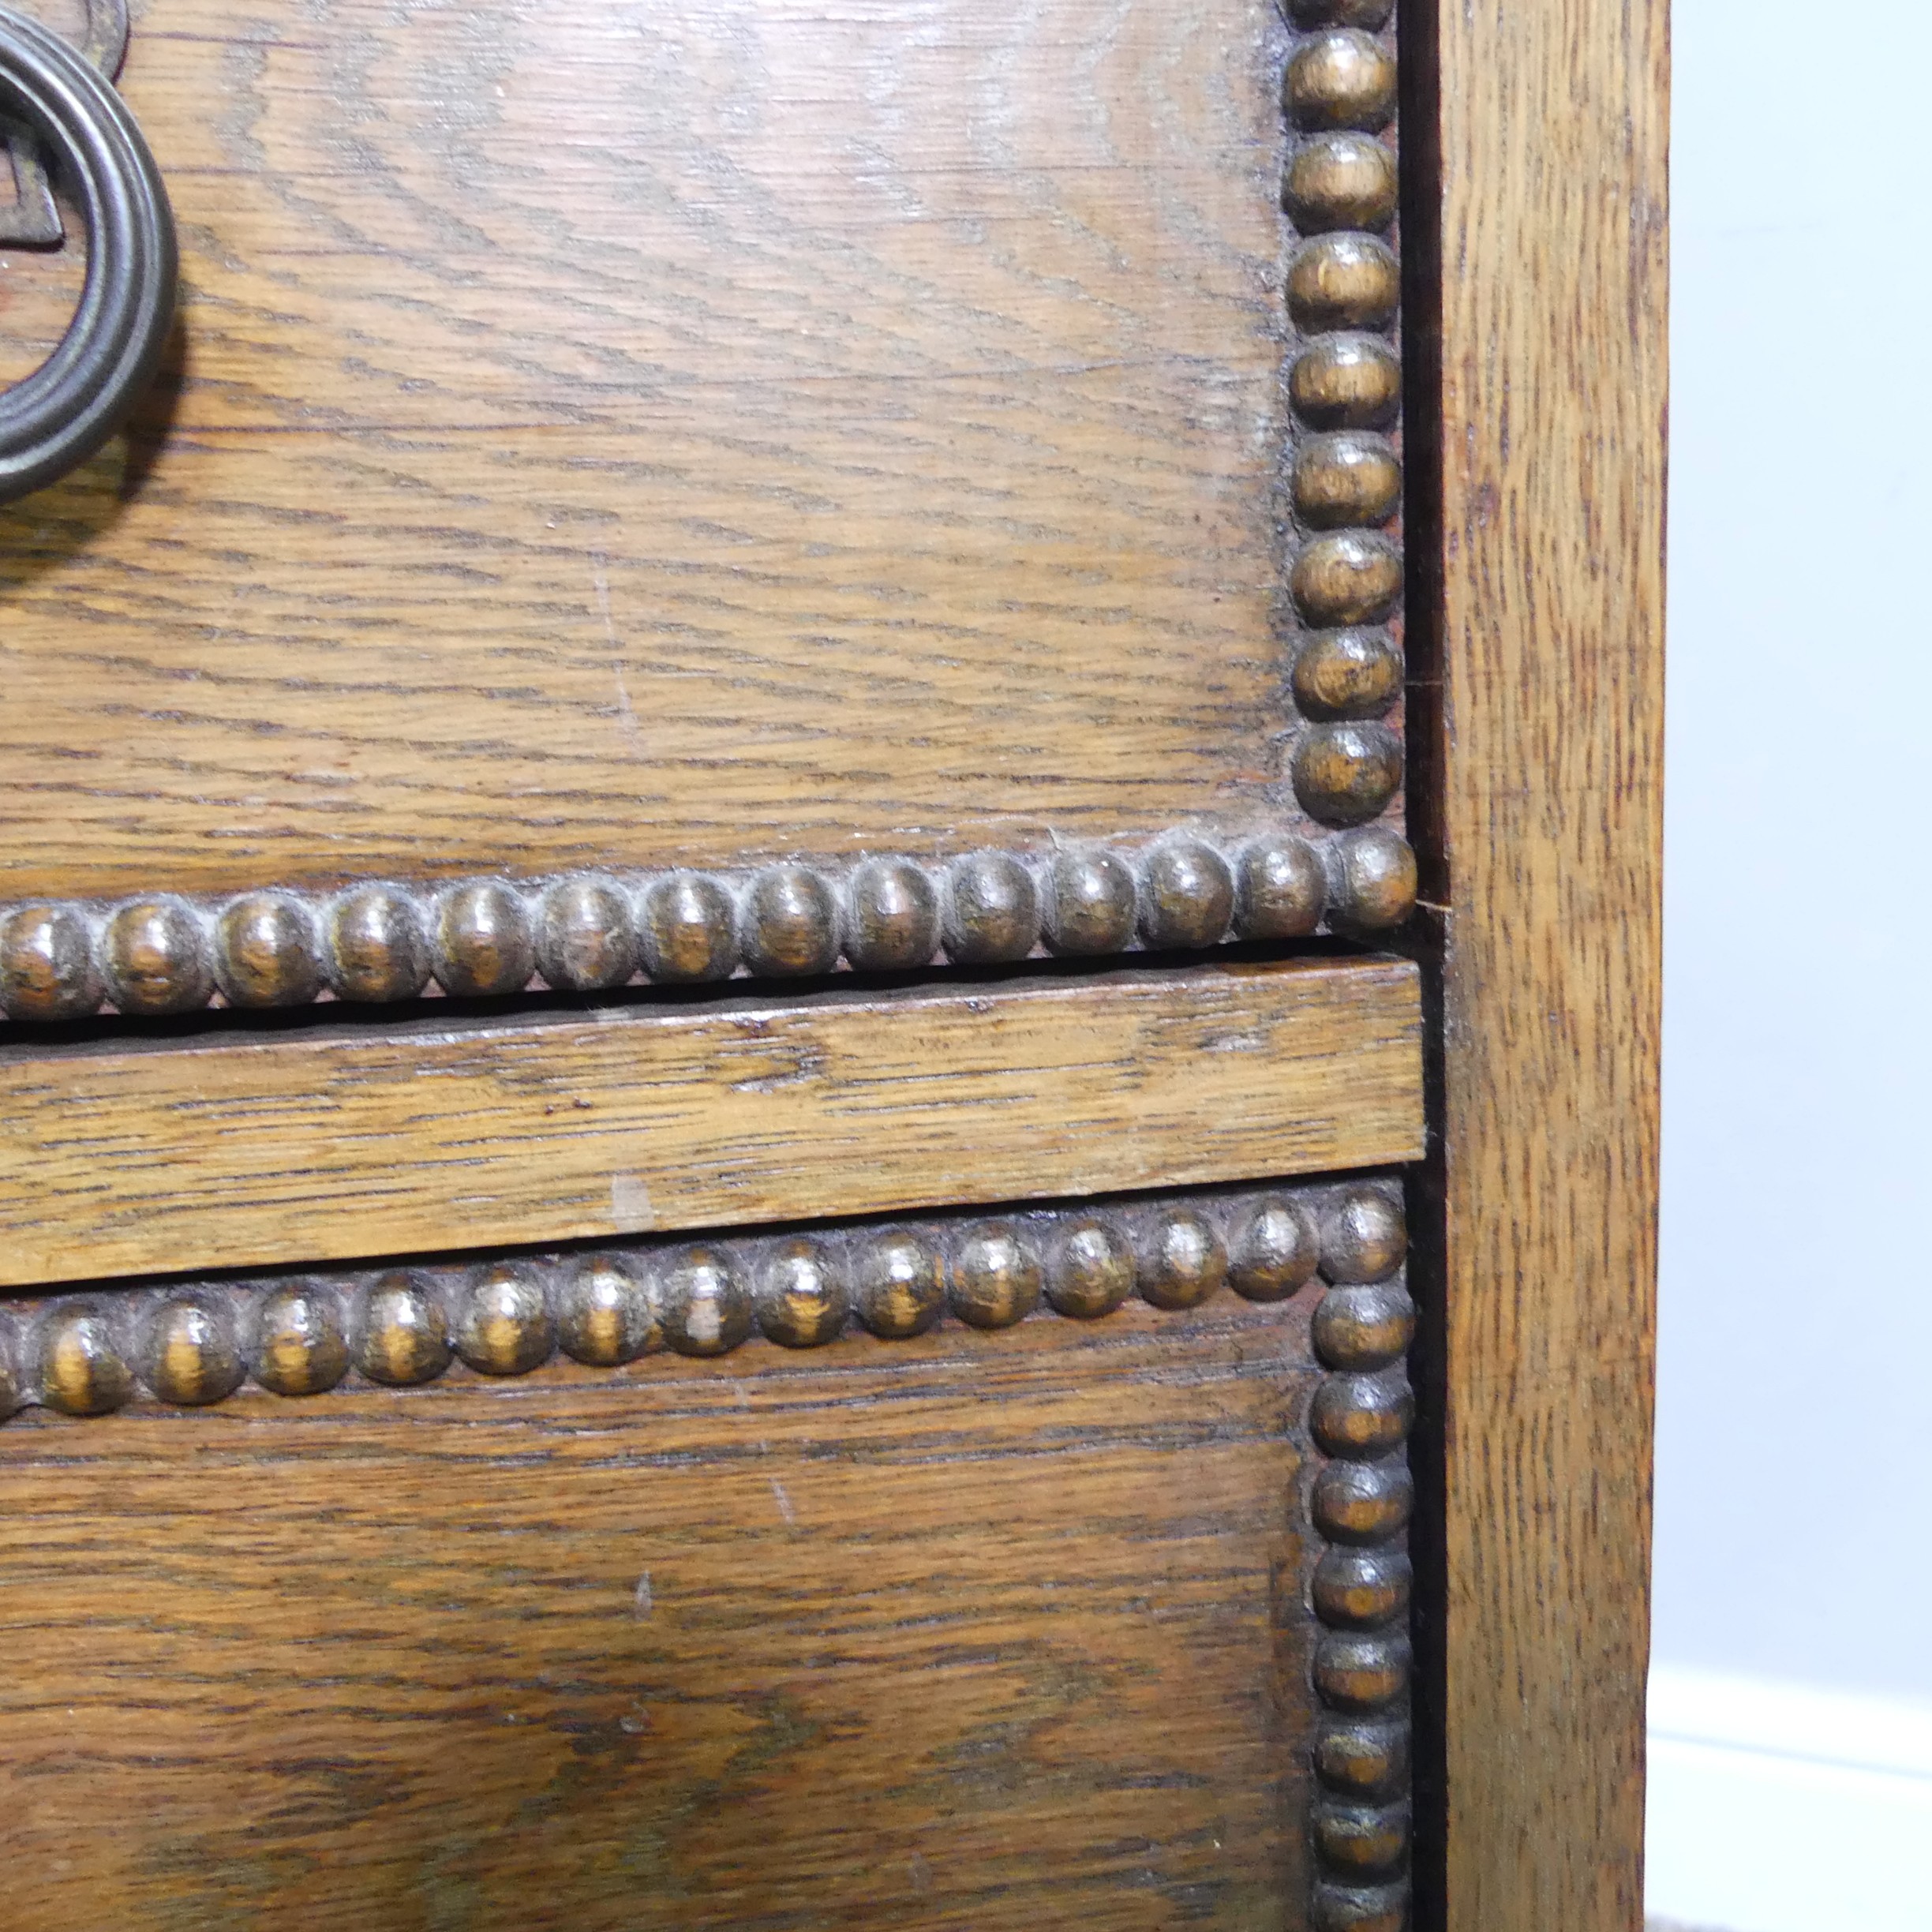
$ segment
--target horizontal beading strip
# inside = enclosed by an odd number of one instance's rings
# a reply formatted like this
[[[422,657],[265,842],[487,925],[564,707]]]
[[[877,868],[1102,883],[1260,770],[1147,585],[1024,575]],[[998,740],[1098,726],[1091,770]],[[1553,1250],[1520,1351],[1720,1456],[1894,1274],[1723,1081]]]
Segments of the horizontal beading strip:
[[[32,900],[0,914],[0,1007],[17,1020],[73,1020],[110,1006],[125,1015],[174,1016],[219,1002],[254,1009],[296,1006],[326,998],[383,1003],[415,998],[430,984],[460,997],[512,995],[536,986],[589,992],[642,981],[687,984],[749,976],[810,976],[848,967],[868,972],[1014,961],[1046,953],[1091,957],[1211,946],[1230,938],[1267,939],[1386,930],[1406,918],[1415,900],[1416,865],[1405,841],[1374,826],[1312,843],[1286,832],[1234,840],[1179,833],[1140,848],[1077,846],[1036,855],[979,851],[944,864],[886,856],[841,871],[795,863],[729,874],[682,871],[631,878],[588,873],[522,883],[486,878],[438,887],[363,882],[331,894],[265,890],[204,903],[167,893],[112,904]]]
[[[684,1243],[626,1242],[588,1252],[271,1275],[254,1280],[99,1289],[0,1306],[0,1412],[39,1403],[72,1416],[106,1413],[144,1394],[175,1405],[202,1406],[227,1398],[248,1382],[286,1396],[315,1395],[347,1383],[402,1386],[432,1382],[459,1362],[486,1376],[521,1376],[563,1356],[614,1369],[665,1350],[699,1357],[728,1354],[758,1333],[791,1348],[831,1343],[855,1320],[880,1339],[908,1339],[952,1319],[983,1330],[1007,1327],[1043,1309],[1083,1320],[1110,1315],[1133,1294],[1161,1310],[1192,1309],[1226,1287],[1257,1303],[1286,1300],[1325,1271],[1339,1279],[1361,1271],[1364,1217],[1383,1230],[1377,1265],[1391,1275],[1402,1260],[1399,1213],[1385,1184],[1356,1182],[953,1215]],[[1368,1326],[1329,1324],[1315,1344],[1324,1361],[1380,1365],[1386,1339]]]

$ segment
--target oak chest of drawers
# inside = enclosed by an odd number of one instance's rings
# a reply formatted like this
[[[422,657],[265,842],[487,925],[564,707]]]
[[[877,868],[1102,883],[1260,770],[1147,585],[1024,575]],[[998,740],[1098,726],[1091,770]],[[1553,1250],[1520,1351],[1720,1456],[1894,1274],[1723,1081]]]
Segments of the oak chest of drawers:
[[[49,0],[0,18],[0,103],[17,195],[0,225],[0,1577],[9,1925],[351,1927],[1634,1926],[1638,1919],[1654,1069],[1661,350],[1661,10],[1406,9],[1376,0],[429,0],[253,9],[239,0]]]

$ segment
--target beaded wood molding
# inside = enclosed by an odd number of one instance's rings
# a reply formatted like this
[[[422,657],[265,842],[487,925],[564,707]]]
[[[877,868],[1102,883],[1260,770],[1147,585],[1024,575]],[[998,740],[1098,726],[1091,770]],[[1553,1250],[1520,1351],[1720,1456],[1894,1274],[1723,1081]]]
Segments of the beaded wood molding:
[[[1241,836],[1188,830],[1146,845],[978,852],[949,861],[879,856],[848,868],[785,863],[735,872],[588,873],[520,882],[477,877],[443,886],[354,881],[338,892],[266,889],[211,900],[161,893],[113,903],[36,900],[0,911],[0,1009],[17,1022],[190,1013],[213,1004],[253,1009],[298,1006],[323,998],[379,1003],[413,999],[432,988],[463,998],[781,975],[1004,962],[1045,952],[1087,956],[1391,929],[1413,908],[1415,861],[1398,833],[1373,824],[1398,795],[1402,740],[1388,720],[1402,695],[1399,410],[1395,54],[1387,0],[1288,0],[1292,33],[1282,87],[1290,137],[1282,189],[1289,444],[1283,473],[1286,588],[1294,624],[1287,776],[1301,807],[1326,833]]]
[[[1281,198],[1299,238],[1289,261],[1286,299],[1299,341],[1288,374],[1289,399],[1298,425],[1290,474],[1294,528],[1288,583],[1303,634],[1294,661],[1292,693],[1305,724],[1291,754],[1294,789],[1305,811],[1325,822],[1365,822],[1387,807],[1402,780],[1402,740],[1384,722],[1402,687],[1398,322],[1397,68],[1391,0],[1285,0],[1294,28],[1282,91],[1290,142]],[[1395,1196],[1366,1189],[1346,1196],[1324,1230],[1322,1267],[1330,1286],[1313,1316],[1312,1343],[1327,1370],[1309,1418],[1312,1436],[1329,1459],[1312,1477],[1309,1518],[1329,1546],[1314,1566],[1309,1601],[1321,1626],[1312,1676],[1324,1715],[1315,1750],[1319,1796],[1311,1818],[1316,1875],[1311,1917],[1316,1932],[1401,1932],[1409,1919],[1410,1840],[1407,1526],[1414,1496],[1405,1450],[1414,1407],[1402,1364],[1413,1334],[1414,1309],[1396,1275],[1406,1241]]]
[[[1041,1311],[1082,1320],[1110,1315],[1133,1295],[1160,1309],[1193,1309],[1225,1287],[1256,1303],[1287,1299],[1316,1278],[1324,1244],[1355,1242],[1349,1203],[1385,1198],[1375,1187],[1229,1190],[1086,1208],[1028,1208],[710,1240],[649,1240],[488,1261],[342,1267],[213,1282],[110,1283],[81,1292],[0,1301],[0,1414],[38,1404],[74,1417],[107,1413],[144,1395],[175,1406],[201,1406],[225,1400],[249,1382],[283,1396],[313,1396],[343,1385],[419,1386],[466,1368],[484,1377],[523,1376],[562,1357],[612,1369],[668,1351],[694,1357],[726,1354],[756,1335],[792,1349],[824,1346],[856,1324],[884,1340],[921,1335],[948,1319],[987,1330],[1006,1328]]]
[[[1406,1244],[1402,1206],[1394,1193],[1365,1186],[1346,1191],[1332,1205],[1321,1229],[1321,1273],[1331,1284],[1312,1317],[1311,1344],[1326,1373],[1311,1406],[1310,1436],[1328,1459],[1312,1475],[1309,1520],[1329,1546],[1314,1563],[1309,1601],[1320,1627],[1311,1675],[1323,1713],[1314,1749],[1318,1795],[1311,1818],[1317,1875],[1312,1918],[1316,1932],[1401,1932],[1407,1920],[1411,1829],[1409,1610],[1411,1578],[1405,1541],[1414,1496],[1405,1450],[1414,1407],[1402,1362],[1413,1336],[1416,1312],[1399,1274]]]
[[[1043,954],[1106,957],[1136,949],[1204,949],[1231,938],[1283,939],[1328,931],[1372,933],[1399,923],[1413,906],[1416,866],[1406,843],[1385,827],[1367,827],[1314,843],[1289,833],[1234,840],[1178,834],[1141,848],[1071,846],[1040,857],[983,851],[945,863],[883,856],[844,871],[787,863],[738,874],[677,871],[635,880],[586,873],[522,886],[492,878],[437,888],[369,882],[329,896],[264,890],[204,904],[170,894],[106,905],[34,900],[0,915],[0,1007],[17,1020],[87,1017],[107,1005],[129,1016],[181,1015],[217,1003],[250,1009],[300,1006],[323,998],[380,1003],[416,998],[430,985],[455,997],[507,996],[538,986],[583,993],[640,981],[689,984],[749,976],[813,976],[844,966],[864,972],[1015,961]]]
[[[1386,721],[1402,692],[1400,420],[1402,376],[1396,347],[1401,275],[1394,245],[1400,189],[1395,130],[1398,73],[1391,0],[1286,0],[1293,35],[1282,82],[1289,142],[1281,204],[1294,231],[1284,284],[1291,340],[1286,388],[1294,421],[1288,469],[1288,590],[1300,630],[1290,685],[1301,723],[1289,762],[1294,794],[1310,817],[1327,826],[1361,825],[1380,815],[1397,795],[1403,773],[1402,739]]]

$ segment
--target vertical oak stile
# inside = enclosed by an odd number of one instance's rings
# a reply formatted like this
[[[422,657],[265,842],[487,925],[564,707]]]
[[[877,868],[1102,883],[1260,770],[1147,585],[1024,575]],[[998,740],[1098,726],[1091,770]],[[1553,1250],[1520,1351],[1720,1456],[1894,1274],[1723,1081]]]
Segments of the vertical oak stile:
[[[1478,0],[1436,10],[1424,4],[1438,193],[1428,274],[1438,304],[1421,374],[1440,387],[1433,492],[1440,550],[1425,565],[1439,633],[1417,672],[1442,684],[1434,798],[1417,818],[1442,967],[1439,1186],[1443,1234],[1432,1348],[1439,1352],[1441,1623],[1421,1633],[1440,1682],[1439,1874],[1447,1932],[1634,1932],[1641,1924],[1657,1170],[1664,454],[1668,47],[1665,0],[1562,0],[1539,8]]]

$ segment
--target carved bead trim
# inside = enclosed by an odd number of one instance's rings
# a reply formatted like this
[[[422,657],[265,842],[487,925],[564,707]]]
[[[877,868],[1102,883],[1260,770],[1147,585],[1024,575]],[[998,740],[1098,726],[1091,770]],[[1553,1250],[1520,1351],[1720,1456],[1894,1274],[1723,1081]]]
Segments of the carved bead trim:
[[[1401,275],[1393,242],[1398,209],[1395,45],[1387,0],[1292,0],[1286,10],[1295,28],[1283,74],[1282,100],[1290,137],[1281,204],[1294,232],[1284,280],[1288,317],[1295,333],[1286,384],[1297,428],[1287,469],[1288,592],[1301,630],[1290,686],[1302,722],[1289,757],[1289,777],[1302,809],[1327,826],[1357,826],[1378,818],[1395,799],[1402,781],[1402,740],[1383,720],[1401,695],[1402,556],[1395,531],[1401,509],[1401,369],[1391,338],[1398,321]],[[1413,900],[1413,874],[1386,888]]]
[[[421,1385],[463,1367],[484,1376],[523,1376],[562,1357],[612,1368],[665,1351],[701,1357],[727,1354],[757,1334],[790,1349],[822,1346],[856,1325],[887,1340],[922,1335],[945,1321],[998,1331],[1042,1312],[1083,1320],[1108,1316],[1134,1294],[1159,1310],[1193,1309],[1225,1288],[1255,1303],[1286,1301],[1313,1279],[1323,1255],[1351,1267],[1350,1191],[1331,1186],[1232,1190],[1086,1206],[1035,1208],[725,1238],[640,1242],[482,1262],[335,1270],[232,1282],[118,1285],[0,1305],[0,1416],[36,1404],[73,1416],[102,1415],[144,1395],[184,1407],[219,1403],[249,1383],[285,1397],[314,1396],[339,1387]]]
[[[1321,1232],[1321,1274],[1330,1284],[1311,1318],[1311,1345],[1326,1371],[1310,1407],[1309,1432],[1326,1458],[1314,1470],[1309,1493],[1309,1522],[1326,1544],[1310,1578],[1310,1604],[1320,1626],[1311,1677],[1321,1717],[1313,1751],[1316,1794],[1310,1823],[1317,1875],[1312,1917],[1317,1932],[1402,1932],[1410,1892],[1410,1564],[1405,1540],[1414,1495],[1405,1449],[1414,1409],[1402,1362],[1414,1331],[1414,1309],[1401,1278],[1407,1240],[1399,1195],[1391,1185],[1349,1188],[1328,1202]]]
[[[1231,938],[1285,939],[1320,932],[1374,933],[1400,923],[1414,904],[1415,860],[1401,837],[1377,826],[1310,842],[1286,831],[1227,839],[1178,833],[1141,848],[1070,846],[1039,856],[981,851],[949,862],[868,858],[842,871],[789,863],[735,874],[578,874],[525,883],[476,878],[436,888],[360,882],[333,893],[263,891],[203,903],[170,895],[109,904],[34,900],[0,912],[0,1008],[18,1021],[73,1020],[110,1008],[127,1016],[174,1016],[219,1003],[248,1009],[298,1006],[325,997],[366,1003],[409,1000],[435,987],[459,998],[514,994],[536,987],[590,992],[639,981],[688,984],[733,976],[918,969],[943,957],[957,964],[1211,946]],[[1364,685],[1381,674],[1373,668],[1330,673],[1327,686]]]

